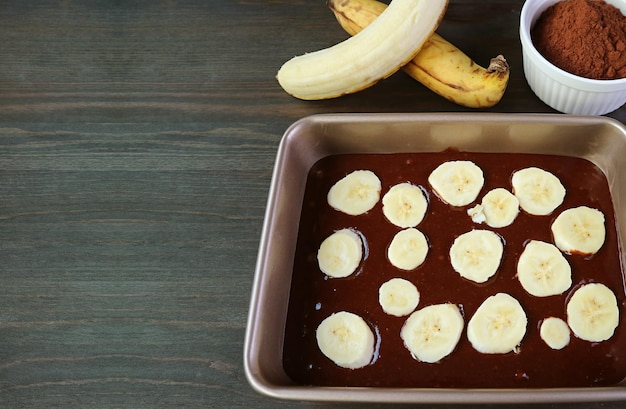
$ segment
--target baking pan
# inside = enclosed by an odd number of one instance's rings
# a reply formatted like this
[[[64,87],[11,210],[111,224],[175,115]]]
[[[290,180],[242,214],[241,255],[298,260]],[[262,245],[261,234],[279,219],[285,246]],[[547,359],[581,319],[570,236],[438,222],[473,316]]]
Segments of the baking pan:
[[[328,156],[354,153],[363,154],[439,152],[452,148],[465,152],[549,154],[584,158],[592,162],[603,171],[607,179],[615,210],[618,246],[621,250],[626,233],[626,129],[620,122],[604,117],[584,117],[553,114],[485,114],[335,114],[310,116],[297,121],[285,133],[279,146],[269,194],[252,292],[244,350],[244,367],[248,381],[257,392],[277,398],[299,400],[405,403],[538,403],[626,400],[626,381],[607,387],[555,388],[513,388],[501,389],[463,388],[327,387],[300,385],[289,378],[283,368],[283,346],[292,273],[305,187],[309,170],[319,160]],[[620,265],[625,266],[624,252],[620,251]]]

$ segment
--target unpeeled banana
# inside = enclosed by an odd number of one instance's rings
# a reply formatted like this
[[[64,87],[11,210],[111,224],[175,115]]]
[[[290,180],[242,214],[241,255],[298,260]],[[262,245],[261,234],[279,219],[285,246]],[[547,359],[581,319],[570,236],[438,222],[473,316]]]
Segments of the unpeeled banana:
[[[510,71],[509,65],[502,55],[493,58],[487,68],[481,67],[459,49],[434,32],[415,57],[401,69],[409,75],[436,93],[459,105],[474,108],[485,108],[492,107],[500,101],[507,87]],[[344,30],[351,35],[355,35],[376,20],[379,15],[388,7],[383,3],[373,0],[328,0],[327,4]]]
[[[306,100],[315,100],[332,98],[362,90],[389,76],[397,71],[415,56],[439,24],[448,4],[448,0],[393,0],[387,9],[374,23],[358,34],[331,47],[297,56],[284,63],[278,72],[276,78],[285,91],[295,97]]]

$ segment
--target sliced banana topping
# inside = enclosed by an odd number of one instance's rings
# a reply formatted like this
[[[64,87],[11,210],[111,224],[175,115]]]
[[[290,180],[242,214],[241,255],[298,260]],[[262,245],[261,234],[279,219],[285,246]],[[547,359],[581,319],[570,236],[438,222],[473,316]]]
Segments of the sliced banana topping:
[[[407,280],[400,278],[394,278],[382,284],[379,288],[379,302],[384,312],[390,315],[399,317],[407,315],[413,312],[419,303],[420,295],[414,284]]]
[[[384,195],[382,200],[383,208],[383,213],[388,220],[395,225],[402,228],[413,227],[417,226],[424,219],[428,205],[427,199],[421,188],[409,183],[402,183],[392,186],[389,191]]]
[[[572,286],[571,268],[568,262],[558,248],[552,244],[535,240],[528,242],[518,260],[517,267],[517,277],[523,288],[530,294],[537,297],[543,297],[561,294]]]
[[[460,160],[445,162],[438,166],[429,176],[428,180],[437,195],[445,202],[453,206],[464,206],[469,204],[475,200],[483,186],[484,182],[484,178],[482,169],[472,162]]]
[[[571,208],[564,211],[556,218],[551,227],[555,245],[564,252],[570,254],[577,253],[587,255],[594,254],[601,248],[604,243],[606,234],[605,227],[605,218],[603,213],[597,209],[583,206]]]
[[[512,351],[516,351],[526,333],[527,319],[525,312],[519,302],[513,297],[505,293],[499,293],[489,297],[483,302],[469,321],[467,329],[467,336],[472,345],[477,351],[487,354],[504,354]]]
[[[567,304],[567,321],[569,326],[578,338],[591,342],[599,342],[604,341],[612,337],[619,322],[619,310],[615,294],[606,285],[599,283],[591,283],[582,286],[574,292]]]
[[[551,213],[563,202],[566,192],[560,180],[552,173],[536,167],[524,168],[513,173],[512,180],[513,191],[519,200],[520,206],[526,212],[533,215],[547,215]]]
[[[542,321],[540,328],[540,336],[542,339],[551,349],[558,350],[562,349],[570,343],[570,330],[566,322],[559,318],[553,317],[548,317]]]
[[[427,255],[429,248],[426,237],[422,232],[415,228],[408,228],[395,234],[388,248],[387,255],[389,262],[394,266],[403,270],[413,270],[423,263]]]
[[[465,278],[478,283],[482,283],[486,281],[495,274],[501,262],[504,248],[503,243],[499,235],[489,230],[473,230],[457,237],[451,247],[449,252],[451,263],[455,271]]]
[[[497,188],[488,192],[483,198],[480,204],[468,210],[468,213],[474,222],[479,224],[484,222],[489,226],[495,228],[505,227],[511,225],[519,213],[519,201],[515,195],[503,188]]]
[[[354,273],[360,264],[363,254],[363,243],[359,234],[350,229],[341,229],[328,236],[321,244],[318,250],[317,257],[319,267],[322,272],[328,276],[334,278],[344,278]]]
[[[316,331],[316,337],[318,346],[323,354],[337,365],[344,368],[354,369],[361,368],[367,365],[372,361],[374,353],[375,338],[373,332],[363,318],[353,313],[345,311],[340,311],[329,316],[321,322]]]
[[[447,303],[427,306],[412,313],[403,326],[400,334],[405,346],[416,360],[428,363],[435,363],[447,356],[454,350],[460,339],[464,325],[464,320],[457,305]]]
[[[371,170],[356,170],[342,178],[332,186],[327,195],[327,200],[330,206],[337,210],[350,215],[359,215],[367,212],[373,208],[380,199],[381,187],[381,181]]]
[[[493,230],[513,225],[522,208],[528,214],[542,216],[554,213],[551,228],[553,243],[528,239],[516,263],[516,277],[523,289],[532,297],[548,297],[560,295],[566,299],[566,317],[549,316],[532,324],[531,329],[538,324],[540,338],[551,350],[561,350],[570,344],[572,335],[587,342],[601,342],[613,337],[619,324],[620,307],[615,293],[604,284],[590,283],[573,290],[573,271],[568,260],[575,260],[567,254],[590,255],[600,251],[606,239],[606,216],[598,209],[582,206],[562,210],[566,191],[558,177],[540,168],[530,167],[514,172],[511,179],[513,192],[503,188],[490,189],[478,203],[473,203],[486,185],[483,172],[473,161],[458,160],[441,163],[427,178],[434,192],[443,202],[455,207],[468,206],[467,213],[475,224],[485,223],[490,229],[475,229],[459,235],[449,248],[450,265],[462,278],[478,283],[486,283],[497,273],[502,264],[507,228],[499,234]],[[466,324],[461,305],[446,303],[431,305],[418,309],[421,294],[415,284],[403,277],[395,277],[381,284],[378,290],[378,302],[385,314],[405,320],[400,333],[404,345],[415,360],[426,363],[437,363],[457,349],[465,326],[467,339],[475,350],[483,354],[498,354],[517,353],[526,337],[537,337],[537,332],[527,335],[528,317],[519,300],[497,288],[478,307]],[[355,170],[336,182],[327,193],[329,206],[350,215],[364,214],[376,207],[397,230],[387,248],[387,259],[392,266],[403,271],[413,270],[425,264],[432,242],[416,227],[424,221],[430,203],[425,189],[409,182],[394,184],[382,197],[382,206],[377,208],[383,187],[378,176],[370,170]],[[320,351],[338,366],[351,369],[361,368],[375,362],[377,335],[363,317],[347,311],[339,311],[325,318],[316,329],[316,338]],[[363,234],[353,228],[343,228],[332,233],[321,243],[317,253],[318,267],[330,278],[344,278],[359,272],[368,253],[368,244]],[[504,271],[496,282],[506,278]],[[589,277],[577,277],[579,282]]]

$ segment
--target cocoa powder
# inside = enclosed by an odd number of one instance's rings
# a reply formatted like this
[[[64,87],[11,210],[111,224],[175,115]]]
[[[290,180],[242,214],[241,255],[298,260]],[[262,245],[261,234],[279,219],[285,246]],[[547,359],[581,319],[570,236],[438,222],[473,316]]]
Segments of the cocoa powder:
[[[540,17],[531,31],[532,40],[538,51],[548,60],[560,68],[575,75],[593,79],[613,79],[626,78],[626,17],[615,7],[600,0],[565,0],[555,4],[547,9]]]

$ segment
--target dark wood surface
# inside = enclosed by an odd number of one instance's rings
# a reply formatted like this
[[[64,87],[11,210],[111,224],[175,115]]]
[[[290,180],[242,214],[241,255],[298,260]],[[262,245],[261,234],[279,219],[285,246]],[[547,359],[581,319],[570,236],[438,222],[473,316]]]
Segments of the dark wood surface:
[[[280,138],[290,123],[309,114],[335,112],[437,112],[472,111],[449,103],[400,72],[362,93],[329,101],[303,102],[284,94],[273,77],[282,63],[292,56],[330,45],[346,38],[322,0],[174,1],[32,1],[1,1],[0,7],[0,408],[210,408],[335,407],[331,404],[277,401],[256,394],[246,382],[242,361],[244,335],[256,256],[274,159]],[[502,52],[513,68],[506,96],[491,112],[554,112],[535,97],[524,80],[517,30],[522,1],[490,1],[452,0],[439,32],[482,64]],[[625,403],[596,403],[568,407],[621,408]],[[626,121],[625,106],[608,116]]]

